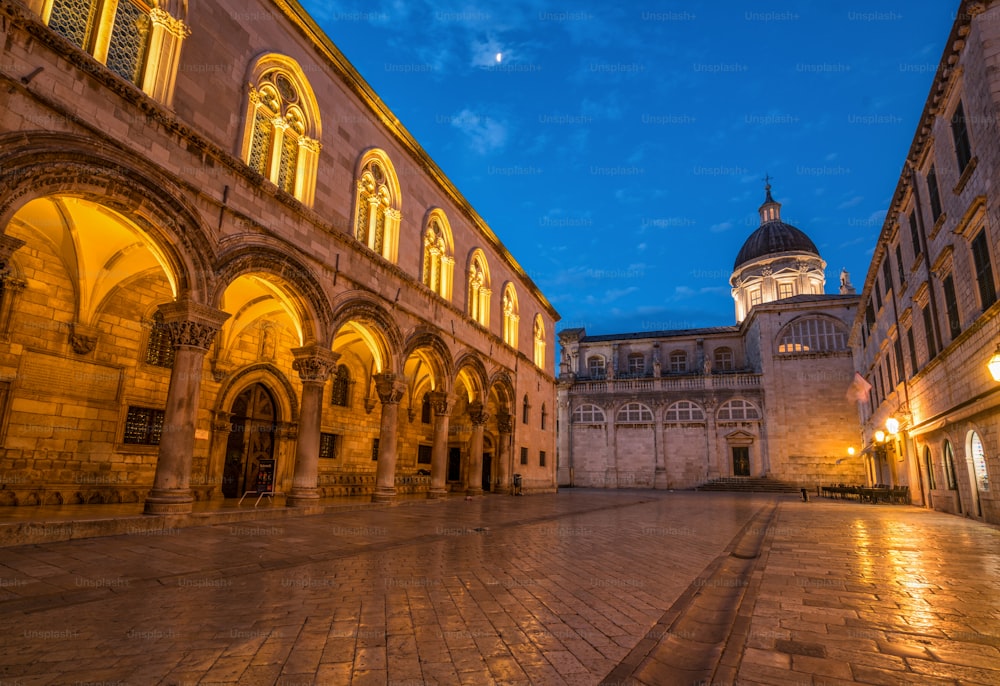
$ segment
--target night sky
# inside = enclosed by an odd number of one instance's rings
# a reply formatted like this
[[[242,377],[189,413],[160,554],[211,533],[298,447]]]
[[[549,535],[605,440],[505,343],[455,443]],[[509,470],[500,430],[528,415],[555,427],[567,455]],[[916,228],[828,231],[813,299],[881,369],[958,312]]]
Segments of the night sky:
[[[905,2],[608,2],[557,3],[546,0],[506,0],[501,3],[424,0],[305,0],[301,3],[491,227],[563,317],[556,329],[584,326],[592,334],[725,325],[736,323],[728,281],[739,246],[758,225],[766,173],[785,220],[809,234],[827,263],[827,292],[837,292],[839,270],[846,267],[860,292],[871,255],[958,6],[957,0],[909,0]]]

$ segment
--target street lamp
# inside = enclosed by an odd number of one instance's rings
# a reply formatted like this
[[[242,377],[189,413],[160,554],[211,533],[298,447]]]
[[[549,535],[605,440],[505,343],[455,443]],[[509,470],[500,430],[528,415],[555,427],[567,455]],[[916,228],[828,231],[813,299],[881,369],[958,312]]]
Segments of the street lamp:
[[[886,429],[890,435],[895,436],[899,431],[899,421],[892,417],[891,417],[886,420]]]
[[[885,432],[881,430],[877,430],[874,434],[875,441],[880,444],[884,442],[885,438]]]
[[[997,348],[987,364],[989,370],[992,377],[995,381],[1000,381],[1000,344],[998,344]]]
[[[853,457],[854,456],[856,451],[854,447],[850,446],[847,450],[848,455]]]

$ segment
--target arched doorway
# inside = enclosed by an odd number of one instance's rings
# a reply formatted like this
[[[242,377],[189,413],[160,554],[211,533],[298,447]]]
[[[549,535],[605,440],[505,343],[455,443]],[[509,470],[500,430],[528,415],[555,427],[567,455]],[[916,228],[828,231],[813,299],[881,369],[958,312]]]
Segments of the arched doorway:
[[[225,498],[240,497],[244,492],[253,488],[260,460],[274,458],[276,425],[279,419],[275,400],[268,388],[260,383],[255,383],[239,394],[233,402],[231,409],[231,426],[227,444],[222,483],[222,491]]]

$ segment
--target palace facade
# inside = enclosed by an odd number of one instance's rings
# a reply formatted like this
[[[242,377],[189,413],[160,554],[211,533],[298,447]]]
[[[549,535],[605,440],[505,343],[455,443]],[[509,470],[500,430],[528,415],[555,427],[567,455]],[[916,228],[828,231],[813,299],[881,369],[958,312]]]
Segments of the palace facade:
[[[275,459],[274,485],[292,505],[310,504],[325,495],[368,494],[384,501],[399,493],[506,490],[517,471],[527,492],[555,490],[555,387],[552,336],[558,315],[498,238],[297,2],[280,0],[0,0],[0,91],[0,267],[0,504],[144,502],[147,512],[186,512],[196,499],[236,497],[253,488],[262,463]]]
[[[807,234],[781,220],[779,203],[773,199],[769,184],[760,211],[760,226],[747,239],[736,258],[730,281],[738,322],[734,326],[589,336],[584,329],[565,329],[558,335],[563,348],[558,388],[560,428],[559,484],[613,488],[690,488],[721,477],[767,477],[806,486],[861,481],[864,476],[859,460],[845,460],[847,447],[858,442],[856,407],[844,396],[854,374],[848,334],[859,300],[844,273],[840,294],[824,294],[825,263]]]
[[[1000,524],[1000,368],[994,378],[988,366],[1000,343],[1000,303],[997,299],[998,259],[1000,255],[1000,195],[993,185],[1000,175],[1000,79],[996,46],[1000,40],[1000,2],[961,2],[876,246],[851,334],[858,370],[871,387],[861,412],[867,470],[871,481],[909,486],[913,504]]]

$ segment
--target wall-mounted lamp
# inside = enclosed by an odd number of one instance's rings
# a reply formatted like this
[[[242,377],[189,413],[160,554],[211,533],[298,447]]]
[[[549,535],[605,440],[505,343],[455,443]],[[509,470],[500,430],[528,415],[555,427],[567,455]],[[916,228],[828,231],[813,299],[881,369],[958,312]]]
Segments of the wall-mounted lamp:
[[[890,435],[894,436],[898,434],[900,425],[898,420],[892,417],[891,417],[886,420],[886,429]]]
[[[1000,381],[1000,344],[998,344],[997,348],[987,364],[989,370],[992,377],[995,381]]]
[[[847,452],[849,456],[854,456],[856,452],[855,448],[853,446],[849,446],[851,447],[848,447]]]
[[[874,434],[875,441],[878,443],[884,442],[885,438],[885,432],[881,430],[877,430]]]

